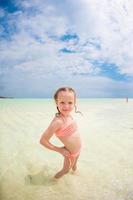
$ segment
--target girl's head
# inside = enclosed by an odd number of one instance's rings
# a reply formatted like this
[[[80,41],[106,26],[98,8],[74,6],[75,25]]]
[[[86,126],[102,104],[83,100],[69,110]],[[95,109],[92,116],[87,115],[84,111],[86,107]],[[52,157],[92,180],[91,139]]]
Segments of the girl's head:
[[[73,109],[75,107],[76,101],[76,92],[74,91],[75,90],[69,87],[63,87],[61,88],[60,88],[55,92],[54,97],[56,104],[58,112],[58,114],[63,114],[65,116],[69,115],[69,114]]]

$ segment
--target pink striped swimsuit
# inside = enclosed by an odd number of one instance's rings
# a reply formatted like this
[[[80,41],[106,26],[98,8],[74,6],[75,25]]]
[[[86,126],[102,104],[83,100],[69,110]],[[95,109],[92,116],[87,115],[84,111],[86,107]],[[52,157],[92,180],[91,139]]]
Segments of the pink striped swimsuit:
[[[57,131],[56,132],[56,136],[60,137],[64,137],[72,135],[77,129],[77,126],[75,122],[73,122],[67,126],[62,127],[62,128]]]
[[[74,121],[68,125],[65,125],[57,131],[55,132],[57,133],[55,133],[57,137],[63,137],[70,136],[76,132],[77,130],[77,125],[75,121]],[[75,157],[79,155],[80,153],[80,148],[78,151],[74,152],[71,153],[70,157]]]

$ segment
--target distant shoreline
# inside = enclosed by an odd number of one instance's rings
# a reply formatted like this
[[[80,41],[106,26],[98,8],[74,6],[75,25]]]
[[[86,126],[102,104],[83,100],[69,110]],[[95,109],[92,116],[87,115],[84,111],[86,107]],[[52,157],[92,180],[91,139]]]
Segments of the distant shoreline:
[[[14,97],[6,97],[0,96],[0,98],[5,99],[12,98]]]

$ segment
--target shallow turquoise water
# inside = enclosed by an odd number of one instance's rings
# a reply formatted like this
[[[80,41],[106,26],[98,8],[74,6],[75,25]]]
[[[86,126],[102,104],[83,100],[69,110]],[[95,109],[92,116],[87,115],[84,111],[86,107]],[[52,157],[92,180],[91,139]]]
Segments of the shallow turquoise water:
[[[77,120],[83,143],[83,146],[78,165],[78,171],[76,175],[70,173],[63,177],[57,182],[53,182],[52,178],[57,171],[62,167],[62,157],[56,153],[44,148],[39,144],[39,140],[43,132],[47,127],[56,112],[54,101],[50,99],[0,99],[0,164],[0,194],[1,200],[31,200],[42,200],[46,199],[51,200],[62,199],[69,200],[82,200],[86,199],[97,200],[132,200],[133,194],[133,160],[132,156],[133,146],[133,101],[131,98],[127,104],[125,99],[79,99],[77,103],[78,108],[83,114],[83,116],[72,113]],[[55,137],[51,142],[57,145],[61,144]]]

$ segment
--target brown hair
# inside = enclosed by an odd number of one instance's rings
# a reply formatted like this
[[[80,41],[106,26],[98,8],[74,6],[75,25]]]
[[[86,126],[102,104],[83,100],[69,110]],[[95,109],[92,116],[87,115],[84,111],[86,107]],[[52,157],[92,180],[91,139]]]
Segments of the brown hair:
[[[75,99],[76,97],[76,93],[74,89],[70,87],[63,87],[59,88],[56,92],[55,91],[54,98],[56,102],[58,97],[59,92],[64,91],[68,92],[66,91],[70,92],[73,92],[74,94]]]
[[[57,101],[59,92],[64,91],[69,92],[73,92],[75,100],[76,98],[76,93],[74,89],[70,87],[62,87],[60,88],[55,92],[54,97],[55,101]],[[83,114],[79,111],[77,111],[77,108],[75,104],[75,112],[78,113]],[[58,113],[56,113],[56,115],[60,115],[60,112],[57,106]]]

